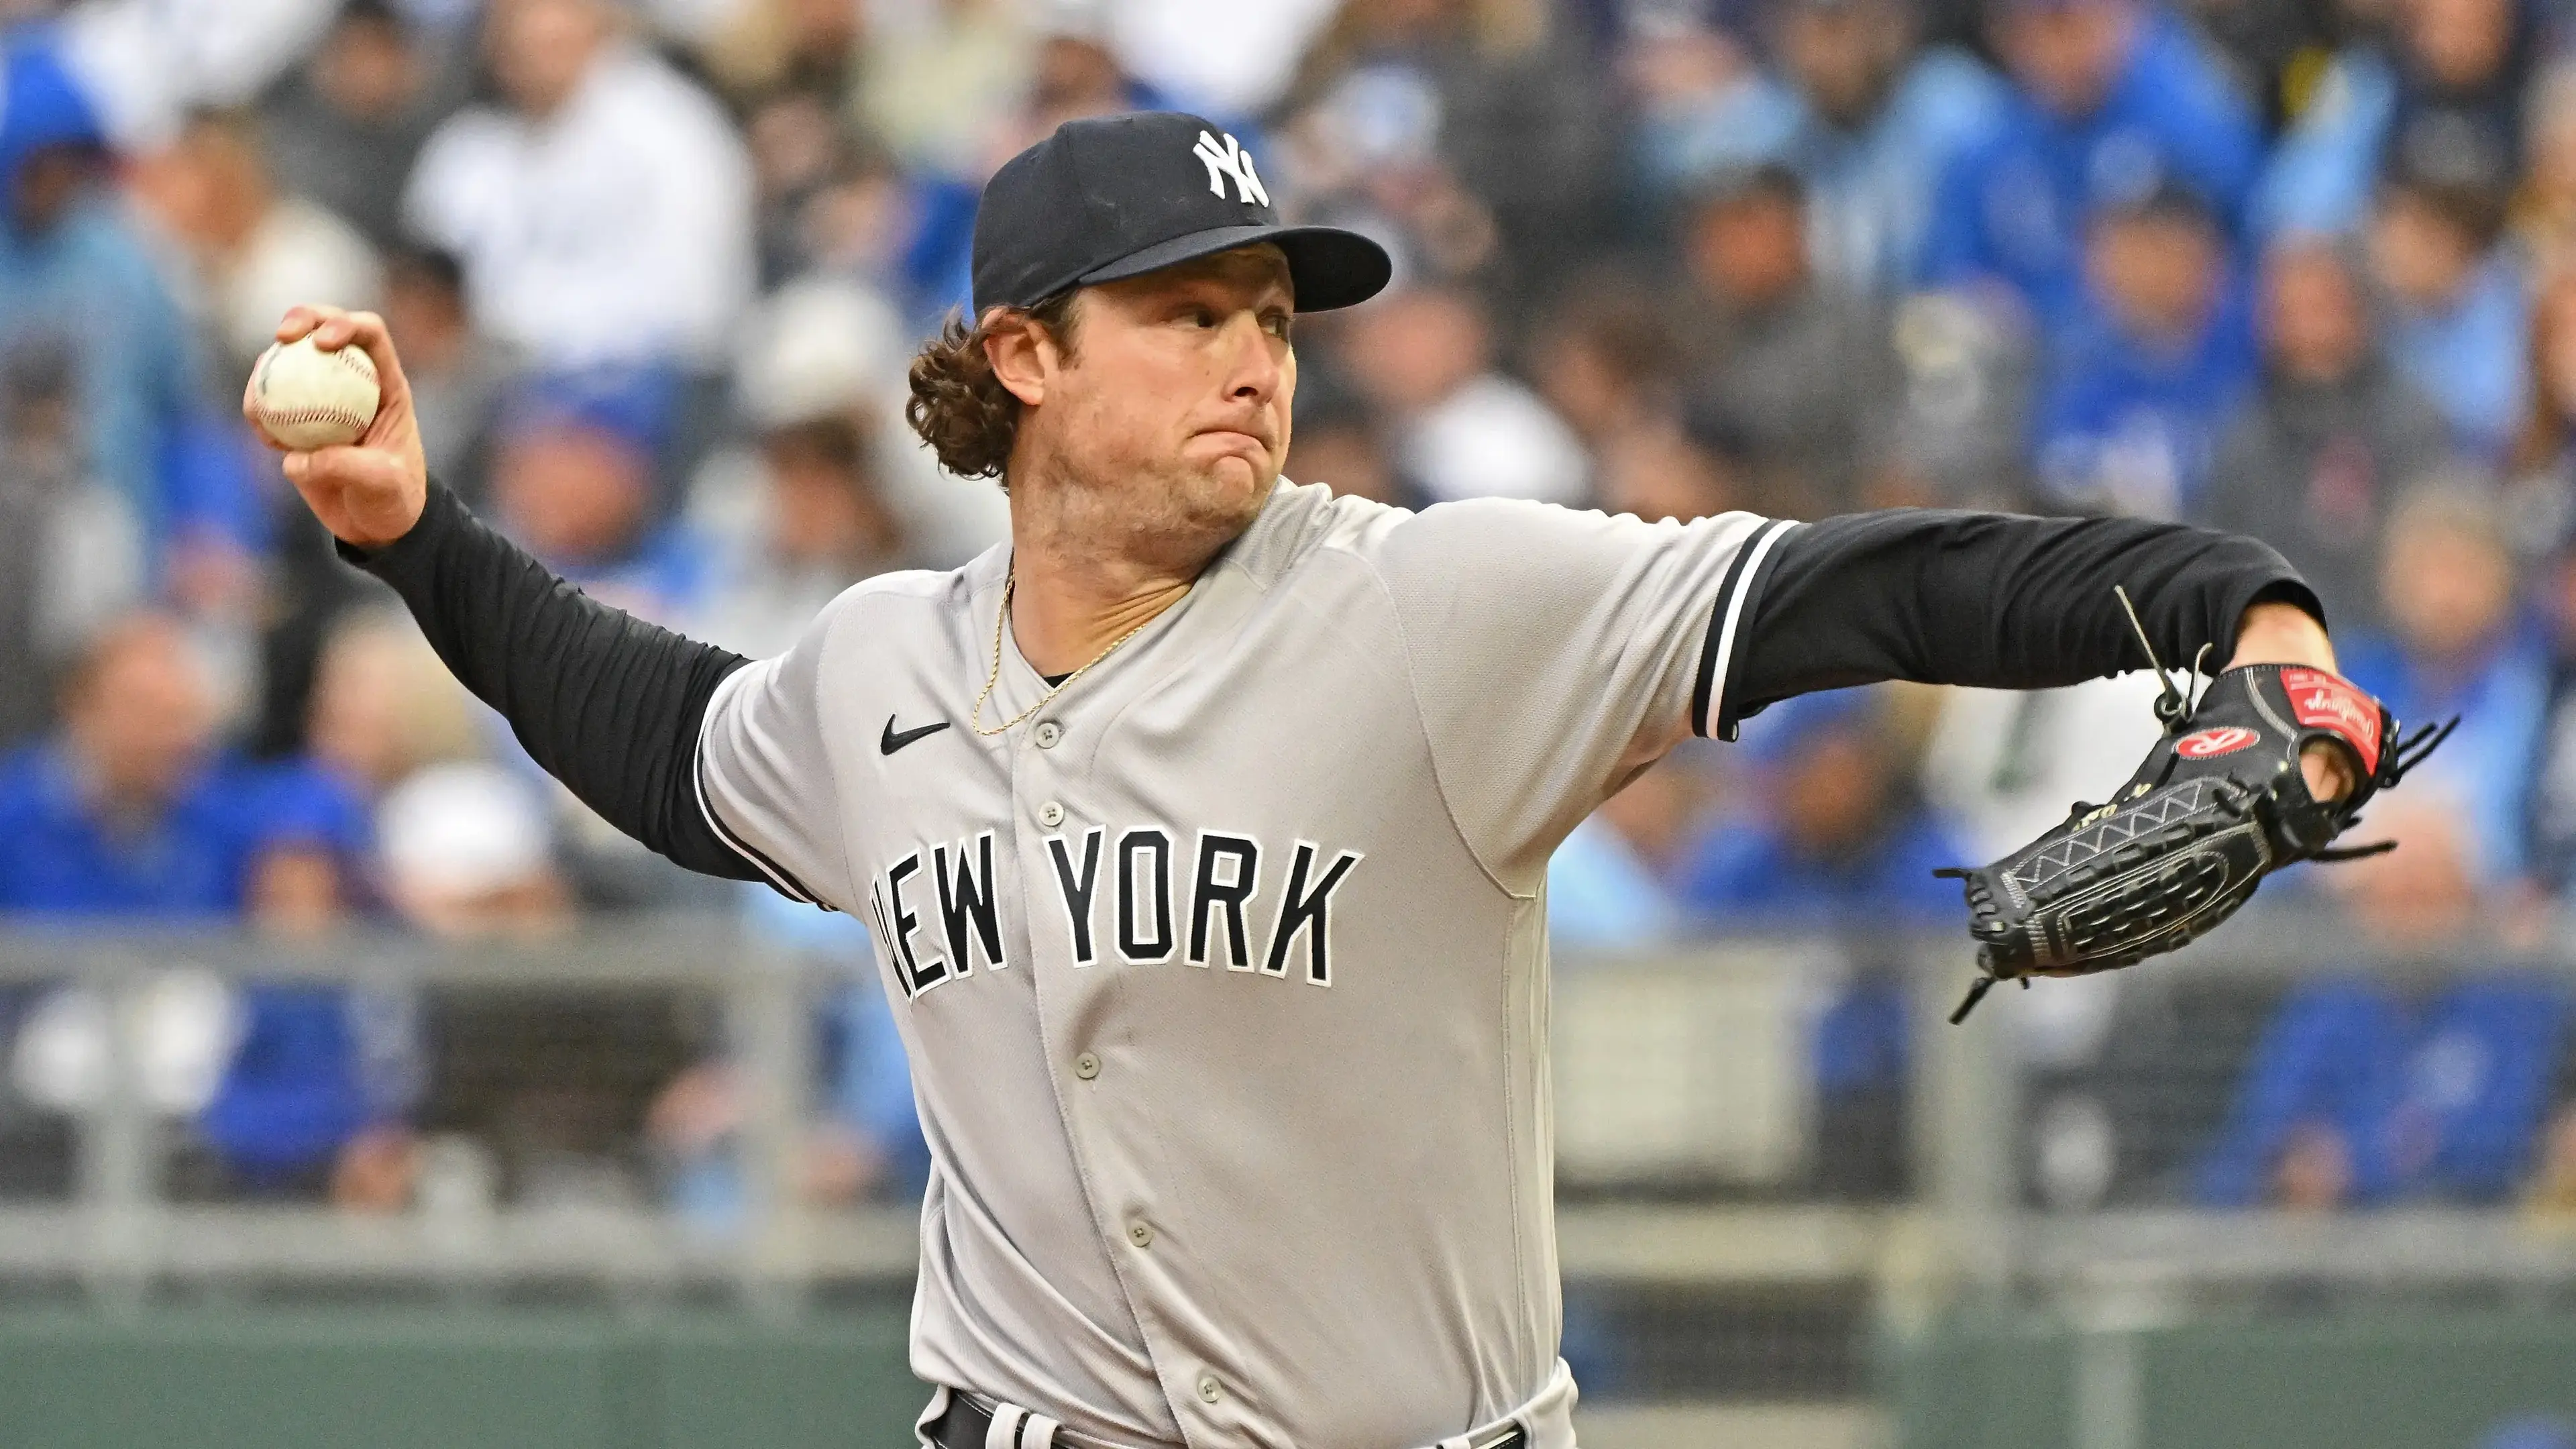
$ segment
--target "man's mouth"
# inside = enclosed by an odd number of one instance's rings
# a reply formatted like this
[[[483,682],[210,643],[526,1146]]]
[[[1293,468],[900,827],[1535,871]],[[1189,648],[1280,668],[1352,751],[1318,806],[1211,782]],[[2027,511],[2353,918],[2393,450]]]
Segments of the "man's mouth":
[[[1237,428],[1215,428],[1202,431],[1199,436],[1221,440],[1232,446],[1243,448],[1266,456],[1270,450],[1268,442],[1256,433]]]

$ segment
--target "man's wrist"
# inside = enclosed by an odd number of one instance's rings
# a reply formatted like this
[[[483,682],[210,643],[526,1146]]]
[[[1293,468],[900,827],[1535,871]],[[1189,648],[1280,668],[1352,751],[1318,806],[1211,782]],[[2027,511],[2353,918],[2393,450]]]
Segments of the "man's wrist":
[[[427,480],[420,509],[409,526],[398,536],[381,543],[360,544],[334,537],[335,550],[342,560],[359,569],[377,572],[391,555],[425,547],[445,522],[447,513],[462,511],[462,503],[433,476]]]
[[[2331,642],[2321,621],[2299,604],[2274,599],[2258,601],[2247,608],[2240,621],[2235,652],[2226,665],[2230,668],[2258,664],[2287,664],[2339,672]],[[2360,778],[2359,764],[2345,745],[2313,740],[2301,751],[2301,766],[2312,796],[2323,801],[2347,798]]]
[[[2300,604],[2270,598],[2250,605],[2241,616],[2233,652],[2225,664],[2229,668],[2262,663],[2292,664],[2337,671],[2334,648],[2322,622]]]

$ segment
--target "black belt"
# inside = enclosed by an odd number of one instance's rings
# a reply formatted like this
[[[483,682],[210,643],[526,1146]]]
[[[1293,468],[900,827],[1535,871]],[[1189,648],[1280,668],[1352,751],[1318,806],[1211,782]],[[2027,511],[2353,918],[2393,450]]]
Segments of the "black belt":
[[[942,1449],[987,1449],[987,1440],[994,1415],[972,1396],[951,1391],[945,1413],[927,1429],[932,1443]],[[1513,1424],[1489,1432],[1491,1436],[1471,1441],[1470,1449],[1527,1449],[1527,1437],[1519,1425]],[[1058,1445],[1066,1445],[1068,1436],[1059,1431]],[[1022,1437],[1027,1436],[1024,1424]]]
[[[988,1449],[989,1434],[996,1414],[973,1396],[949,1390],[947,1407],[943,1414],[924,1431],[939,1449]],[[1011,1449],[1037,1445],[1039,1431],[1031,1427],[1024,1417],[1012,1439]],[[1056,1449],[1070,1449],[1081,1442],[1060,1429],[1055,1440]]]

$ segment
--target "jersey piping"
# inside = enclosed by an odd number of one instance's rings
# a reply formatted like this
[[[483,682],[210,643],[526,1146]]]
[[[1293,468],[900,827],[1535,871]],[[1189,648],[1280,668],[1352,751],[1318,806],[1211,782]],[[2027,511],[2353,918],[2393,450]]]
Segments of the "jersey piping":
[[[707,793],[705,778],[705,733],[710,723],[718,717],[717,705],[726,687],[747,676],[738,669],[726,686],[722,686],[701,719],[697,743],[692,751],[691,770],[699,809],[717,839],[760,872],[774,889],[792,900],[828,911],[834,910],[784,868],[732,831],[719,817]]]
[[[1722,581],[1714,603],[1693,693],[1691,726],[1694,734],[1732,739],[1735,729],[1724,691],[1735,655],[1735,644],[1747,600],[1757,592],[1763,564],[1774,543],[1797,524],[1792,520],[1775,520],[1764,525],[1750,545],[1739,550]]]

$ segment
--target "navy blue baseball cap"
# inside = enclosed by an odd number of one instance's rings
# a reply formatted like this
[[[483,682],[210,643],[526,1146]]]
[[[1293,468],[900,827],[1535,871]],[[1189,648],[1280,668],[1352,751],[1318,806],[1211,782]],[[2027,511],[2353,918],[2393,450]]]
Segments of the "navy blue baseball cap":
[[[1286,256],[1299,312],[1350,307],[1378,293],[1391,278],[1392,263],[1383,246],[1359,233],[1331,226],[1283,226],[1251,154],[1232,136],[1201,117],[1175,112],[1141,112],[1072,120],[1000,167],[983,189],[973,237],[972,288],[976,313],[995,306],[1028,308],[1073,287],[1128,278],[1220,252],[1266,242]]]

